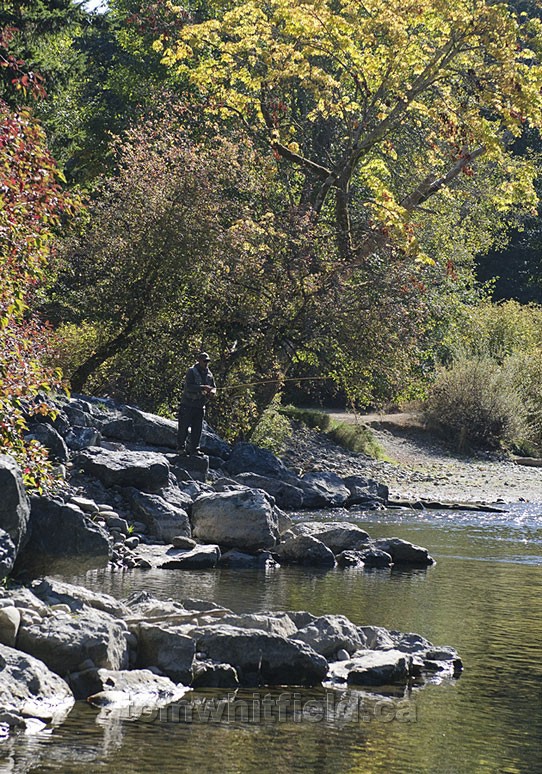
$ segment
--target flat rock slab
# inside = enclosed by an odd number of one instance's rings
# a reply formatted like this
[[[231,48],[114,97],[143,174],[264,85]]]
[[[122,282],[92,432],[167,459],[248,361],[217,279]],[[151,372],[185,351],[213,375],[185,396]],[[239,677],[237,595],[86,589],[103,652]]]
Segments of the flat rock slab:
[[[116,486],[132,486],[144,491],[155,492],[168,485],[170,468],[167,459],[160,453],[124,450],[120,451],[113,451],[101,448],[97,448],[90,450],[83,450],[75,459],[75,464],[81,468],[84,472],[98,479],[107,487]]]
[[[394,649],[386,651],[358,651],[351,660],[334,662],[330,666],[329,674],[332,679],[346,682],[350,685],[376,686],[406,684],[412,675],[412,657],[408,654]]]

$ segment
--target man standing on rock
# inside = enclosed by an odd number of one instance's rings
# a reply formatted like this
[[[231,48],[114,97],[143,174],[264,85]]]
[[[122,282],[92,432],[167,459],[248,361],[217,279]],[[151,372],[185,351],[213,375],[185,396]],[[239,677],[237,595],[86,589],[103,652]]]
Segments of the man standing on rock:
[[[205,415],[205,405],[210,398],[216,394],[216,386],[214,378],[208,366],[211,357],[205,352],[200,352],[197,357],[197,363],[187,370],[185,377],[178,415],[178,435],[177,446],[179,454],[186,454],[186,439],[190,428],[190,436],[189,453],[199,456],[204,456],[199,447],[202,431],[203,420]]]

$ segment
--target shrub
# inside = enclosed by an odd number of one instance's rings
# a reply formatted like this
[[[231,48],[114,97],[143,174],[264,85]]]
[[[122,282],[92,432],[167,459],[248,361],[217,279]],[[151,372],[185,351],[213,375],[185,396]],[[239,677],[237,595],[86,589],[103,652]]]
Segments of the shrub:
[[[489,448],[509,447],[530,436],[528,413],[519,387],[510,377],[509,369],[488,358],[468,358],[458,360],[450,367],[439,372],[429,394],[424,408],[428,424],[457,445],[460,450],[476,447]]]
[[[278,455],[283,451],[287,440],[291,435],[291,425],[289,419],[279,410],[278,401],[274,400],[273,402],[263,413],[251,436],[251,442]]]

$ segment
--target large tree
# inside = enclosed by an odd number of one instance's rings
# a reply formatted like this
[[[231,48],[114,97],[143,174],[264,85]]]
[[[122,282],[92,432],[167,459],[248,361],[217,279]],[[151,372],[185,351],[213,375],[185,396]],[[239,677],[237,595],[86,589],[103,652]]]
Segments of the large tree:
[[[420,210],[431,197],[448,192],[460,197],[466,177],[489,168],[500,172],[491,196],[494,206],[502,212],[520,203],[527,208],[534,206],[533,165],[527,161],[511,164],[510,141],[521,133],[525,124],[540,126],[542,73],[538,58],[541,40],[539,20],[514,16],[504,4],[475,0],[369,0],[362,2],[319,0],[272,0],[266,2],[214,3],[214,18],[185,24],[173,43],[170,36],[154,44],[180,79],[184,79],[209,109],[240,122],[269,146],[280,161],[297,174],[289,172],[298,202],[319,217],[333,207],[336,232],[343,260],[369,254],[382,234],[393,237],[402,248],[420,253],[413,223],[424,217]],[[403,172],[399,180],[393,171],[399,166]]]

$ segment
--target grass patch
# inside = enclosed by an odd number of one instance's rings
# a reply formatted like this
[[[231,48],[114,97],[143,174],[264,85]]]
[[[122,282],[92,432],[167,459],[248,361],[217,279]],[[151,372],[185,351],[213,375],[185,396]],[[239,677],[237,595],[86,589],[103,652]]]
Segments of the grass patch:
[[[347,450],[364,454],[374,459],[385,460],[387,457],[369,429],[361,424],[353,424],[337,421],[330,415],[316,409],[302,409],[291,406],[280,407],[280,412],[291,419],[299,421],[311,428],[324,433],[332,440]]]

